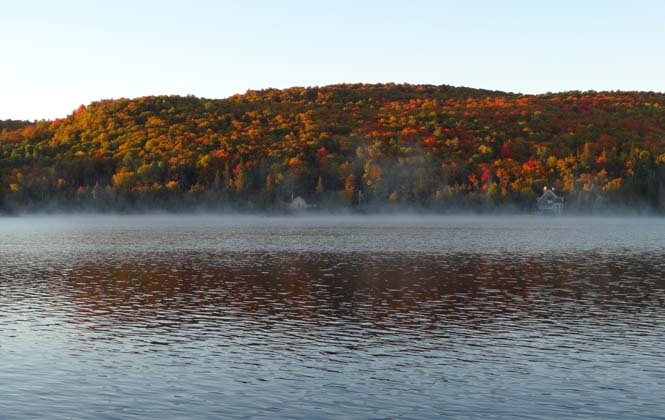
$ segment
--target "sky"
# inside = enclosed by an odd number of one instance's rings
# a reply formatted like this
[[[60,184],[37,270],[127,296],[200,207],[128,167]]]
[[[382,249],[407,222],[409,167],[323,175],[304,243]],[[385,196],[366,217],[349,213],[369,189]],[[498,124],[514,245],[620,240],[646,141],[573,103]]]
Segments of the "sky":
[[[23,0],[3,2],[0,14],[0,119],[51,119],[66,116],[80,105],[103,99],[168,94],[221,98],[252,89],[279,88],[361,82],[366,83],[386,82],[464,86],[524,93],[557,92],[571,90],[632,90],[665,91],[665,0],[552,1],[408,0],[263,1],[79,0],[45,1]]]

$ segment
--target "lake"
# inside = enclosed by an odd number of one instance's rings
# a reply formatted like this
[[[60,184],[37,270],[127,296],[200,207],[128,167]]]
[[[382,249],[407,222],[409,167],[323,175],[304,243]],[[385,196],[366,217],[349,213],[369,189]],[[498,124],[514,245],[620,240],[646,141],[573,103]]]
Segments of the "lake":
[[[665,219],[497,217],[377,216],[282,217],[162,216],[33,216],[0,218],[0,415],[1,419],[62,418],[99,419],[248,419],[297,418],[305,419],[544,418],[665,419]]]

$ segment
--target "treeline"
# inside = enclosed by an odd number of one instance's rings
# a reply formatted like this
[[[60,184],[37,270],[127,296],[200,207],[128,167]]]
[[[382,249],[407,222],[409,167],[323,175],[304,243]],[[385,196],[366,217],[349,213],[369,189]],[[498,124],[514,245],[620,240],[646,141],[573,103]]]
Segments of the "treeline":
[[[31,122],[29,121],[15,120],[0,120],[0,132],[4,132],[14,130],[25,127],[31,124]]]
[[[322,207],[351,207],[371,210],[394,207],[421,208],[439,211],[514,209],[520,211],[531,211],[544,186],[551,186],[566,197],[567,210],[592,212],[620,207],[665,212],[665,94],[649,92],[571,92],[537,95],[524,95],[449,86],[360,84],[253,91],[219,100],[192,97],[162,96],[100,101],[81,107],[66,118],[42,122],[0,121],[0,207],[6,211],[57,209],[119,211],[166,209],[191,209],[268,210],[281,208],[297,195]]]

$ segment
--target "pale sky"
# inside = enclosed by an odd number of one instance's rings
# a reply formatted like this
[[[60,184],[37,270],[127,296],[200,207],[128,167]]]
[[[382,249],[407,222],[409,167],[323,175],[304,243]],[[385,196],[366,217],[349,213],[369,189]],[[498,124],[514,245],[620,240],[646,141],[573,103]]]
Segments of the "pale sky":
[[[381,82],[445,84],[528,93],[571,90],[642,90],[665,91],[665,0],[584,1],[490,0],[313,1],[222,1],[72,0],[54,1],[20,0],[3,2],[0,9],[0,119],[51,119],[65,116],[78,106],[100,99],[165,94],[187,94],[218,99],[253,89],[322,85],[346,82]]]

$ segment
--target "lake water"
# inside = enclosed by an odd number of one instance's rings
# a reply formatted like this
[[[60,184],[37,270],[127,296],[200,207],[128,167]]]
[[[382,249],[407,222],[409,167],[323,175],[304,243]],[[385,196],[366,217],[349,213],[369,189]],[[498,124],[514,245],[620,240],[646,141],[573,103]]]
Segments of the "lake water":
[[[52,418],[115,419],[301,418],[306,419],[542,418],[665,419],[665,219],[480,218],[417,216],[335,217],[93,216],[0,218],[0,419]]]

